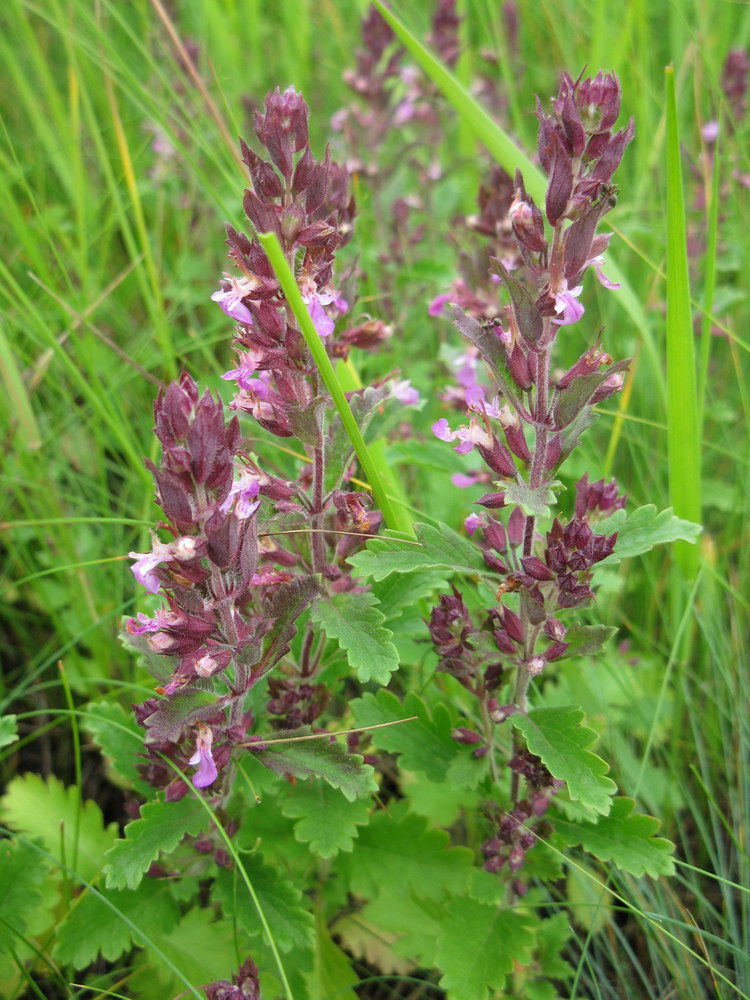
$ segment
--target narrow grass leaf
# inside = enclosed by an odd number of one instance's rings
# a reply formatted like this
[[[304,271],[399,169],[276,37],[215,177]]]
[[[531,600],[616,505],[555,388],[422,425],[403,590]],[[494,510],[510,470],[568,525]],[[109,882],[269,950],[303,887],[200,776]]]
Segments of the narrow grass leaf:
[[[668,397],[667,409],[670,500],[677,516],[699,523],[701,518],[699,403],[696,381],[695,353],[691,311],[681,159],[674,75],[674,67],[668,67],[665,72],[667,117],[666,163],[667,185],[667,306],[666,329]],[[678,564],[688,578],[693,578],[698,569],[699,551],[683,542],[676,542],[675,553]]]
[[[383,482],[358,427],[324,346],[315,328],[277,237],[274,233],[259,233],[258,237],[267,255],[287,299],[325,385],[332,398],[343,424],[346,429],[363,470],[372,488],[379,508],[382,512],[387,526],[395,530],[398,520]]]

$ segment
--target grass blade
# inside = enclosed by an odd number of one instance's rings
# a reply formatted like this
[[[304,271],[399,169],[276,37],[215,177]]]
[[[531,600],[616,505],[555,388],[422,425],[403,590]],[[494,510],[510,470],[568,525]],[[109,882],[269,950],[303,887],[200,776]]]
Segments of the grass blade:
[[[691,312],[681,159],[674,75],[674,67],[665,69],[667,120],[666,158],[667,190],[667,304],[666,327],[667,363],[667,424],[670,502],[677,516],[699,523],[701,519],[699,404],[696,380],[695,351]],[[684,542],[676,542],[675,553],[678,564],[688,578],[694,578],[698,568],[699,552],[697,548]]]
[[[292,310],[324,383],[334,402],[367,479],[372,487],[378,506],[382,512],[387,526],[396,530],[399,522],[384,484],[355,420],[327,353],[311,319],[291,270],[285,258],[277,236],[273,233],[259,233],[258,237],[267,255]]]

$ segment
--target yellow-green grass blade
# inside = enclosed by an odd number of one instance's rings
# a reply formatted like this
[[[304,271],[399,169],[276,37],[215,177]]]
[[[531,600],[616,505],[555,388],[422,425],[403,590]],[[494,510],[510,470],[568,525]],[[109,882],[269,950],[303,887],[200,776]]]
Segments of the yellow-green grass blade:
[[[379,468],[375,465],[322,342],[315,328],[277,237],[274,233],[259,233],[258,237],[267,255],[286,297],[324,383],[331,396],[366,477],[372,488],[377,503],[389,528],[396,529],[399,521],[381,476]]]
[[[665,72],[667,119],[666,163],[667,187],[667,304],[666,329],[668,402],[667,406],[669,481],[670,503],[678,516],[694,522],[701,521],[701,480],[699,417],[700,408],[697,387],[694,338],[691,312],[681,159],[674,74],[674,67],[668,67]],[[687,577],[692,578],[698,569],[699,550],[686,542],[676,542],[675,553],[679,565]]]

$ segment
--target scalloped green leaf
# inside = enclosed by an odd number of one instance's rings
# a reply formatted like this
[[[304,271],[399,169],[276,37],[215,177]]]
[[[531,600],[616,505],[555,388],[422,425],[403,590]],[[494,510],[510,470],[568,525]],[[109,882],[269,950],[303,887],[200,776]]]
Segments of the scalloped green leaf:
[[[150,786],[140,775],[138,769],[138,752],[143,749],[144,731],[137,723],[132,712],[128,712],[120,704],[101,701],[89,704],[86,708],[82,720],[82,727],[89,733],[109,764],[110,774],[118,784],[136,788],[146,795]]]
[[[483,903],[467,897],[453,900],[448,904],[446,919],[442,923],[442,933],[438,944],[437,963],[443,974],[439,984],[449,991],[449,996],[458,1000],[488,1000],[491,991],[503,989],[507,977],[516,963],[522,967],[529,964],[536,941],[536,933],[539,922],[533,915]]]
[[[661,824],[659,820],[647,815],[634,812],[635,800],[625,797],[615,797],[612,802],[612,808],[608,816],[599,817],[596,823],[569,820],[557,815],[554,820],[555,831],[567,846],[581,845],[593,855],[603,861],[610,861],[622,870],[639,877],[645,874],[655,877],[674,874],[674,862],[672,856],[675,847],[669,840],[655,836]]]
[[[415,524],[417,542],[387,538],[377,538],[367,542],[367,549],[349,557],[348,561],[354,568],[355,574],[381,581],[393,573],[410,573],[421,570],[441,569],[449,572],[470,575],[487,573],[479,548],[444,524],[437,525]]]
[[[565,641],[569,646],[559,659],[566,659],[582,655],[592,655],[600,651],[604,646],[617,632],[617,627],[602,625],[582,625],[574,622],[567,630]]]
[[[33,845],[20,840],[0,840],[0,899],[2,903],[2,921],[0,925],[0,954],[18,947],[17,936],[24,933],[33,914],[43,903],[42,887],[49,875],[49,862],[40,851],[35,849]]]
[[[423,899],[439,900],[448,894],[460,895],[463,891],[473,864],[473,852],[463,847],[450,847],[450,836],[444,831],[429,828],[423,818],[406,813],[403,806],[393,805],[390,814],[379,812],[372,817],[369,825],[361,830],[355,851],[350,855],[342,855],[338,862],[339,868],[346,872],[352,891],[373,899],[381,892],[411,892]]]
[[[80,801],[77,788],[64,786],[55,776],[49,776],[46,781],[36,774],[28,773],[11,780],[0,803],[0,814],[8,826],[42,842],[45,849],[56,859],[64,859],[67,865],[75,865],[75,872],[88,882],[100,872],[107,851],[117,839],[117,824],[112,823],[105,827],[101,810],[95,802],[88,800]]]
[[[604,760],[586,748],[596,741],[597,735],[593,730],[580,725],[585,713],[576,707],[534,709],[526,715],[517,714],[512,717],[513,725],[523,733],[529,750],[540,758],[553,776],[566,782],[571,799],[581,802],[584,806],[602,814],[609,813],[616,784],[606,776],[609,766]]]
[[[396,695],[389,691],[381,690],[376,694],[368,693],[351,704],[357,727],[366,727],[398,722],[416,715],[416,720],[371,731],[370,738],[377,748],[401,755],[401,766],[404,770],[421,772],[434,781],[443,781],[447,770],[461,750],[451,736],[455,717],[445,705],[438,704],[431,713],[423,701],[414,693],[407,694],[402,704]]]
[[[70,908],[58,929],[54,957],[62,963],[73,965],[77,969],[85,968],[100,955],[106,960],[115,961],[135,945],[142,945],[150,935],[169,933],[177,924],[180,917],[179,907],[166,882],[146,878],[136,890],[88,892]]]
[[[15,742],[18,738],[17,718],[15,714],[10,714],[0,717],[0,748],[7,746]]]
[[[198,799],[191,795],[177,802],[155,801],[141,805],[141,816],[125,826],[124,835],[106,854],[107,862],[105,870],[107,889],[136,889],[153,861],[157,859],[160,853],[168,853],[175,849],[186,834],[196,834],[203,831],[210,822],[209,814]]]
[[[522,481],[508,484],[502,483],[500,487],[504,493],[506,504],[516,503],[526,516],[533,516],[545,518],[549,517],[551,513],[551,506],[556,504],[556,495],[555,490],[561,484],[557,481],[537,487],[533,487]]]
[[[604,523],[608,534],[618,532],[615,552],[603,562],[611,565],[623,559],[641,555],[651,550],[654,546],[680,540],[695,543],[702,530],[701,525],[677,517],[670,507],[658,513],[655,505],[649,504],[627,513],[624,509],[614,512]]]
[[[379,601],[379,608],[389,622],[401,616],[406,610],[417,607],[417,602],[425,598],[429,598],[436,592],[441,592],[448,588],[447,573],[443,571],[424,571],[407,574],[392,574],[384,580],[375,584],[372,589]]]
[[[387,934],[397,934],[398,938],[391,944],[394,953],[417,961],[421,965],[428,968],[437,965],[437,948],[442,932],[442,921],[444,917],[444,909],[433,901],[423,902],[406,892],[381,892],[377,899],[364,907],[361,915],[365,920],[378,926]]]
[[[271,865],[265,863],[261,855],[255,854],[244,857],[243,862],[249,880],[274,939],[281,950],[287,953],[294,948],[309,949],[313,942],[313,919],[305,904],[305,899],[296,884]],[[212,895],[220,902],[225,916],[235,921],[250,936],[263,935],[264,931],[257,907],[243,879],[237,871],[221,868],[217,874]]]
[[[311,620],[320,626],[329,638],[337,640],[339,645],[346,653],[351,668],[357,672],[358,679],[362,684],[372,680],[387,685],[392,674],[399,666],[398,650],[390,640],[393,633],[382,625],[386,618],[376,606],[378,599],[371,593],[341,593],[317,602],[311,611]]]
[[[297,820],[294,826],[295,838],[302,843],[307,843],[312,852],[324,858],[334,857],[340,850],[348,852],[352,850],[359,827],[369,823],[369,802],[364,799],[349,801],[337,790],[322,782],[310,782],[296,787],[293,793],[282,805],[283,816]]]
[[[326,737],[306,740],[283,742],[285,736],[290,738],[313,735],[310,726],[296,730],[276,732],[262,750],[252,749],[253,757],[277,774],[305,778],[315,777],[324,779],[331,787],[339,789],[350,801],[378,790],[372,766],[364,764],[362,756],[348,753],[337,743],[330,743]]]

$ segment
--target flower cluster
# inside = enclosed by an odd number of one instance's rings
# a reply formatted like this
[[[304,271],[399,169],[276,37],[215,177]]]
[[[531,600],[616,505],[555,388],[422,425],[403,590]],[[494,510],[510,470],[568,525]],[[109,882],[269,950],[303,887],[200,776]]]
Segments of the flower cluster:
[[[434,128],[439,122],[433,99],[434,92],[417,69],[404,61],[405,51],[396,41],[393,31],[375,7],[370,6],[361,26],[362,46],[355,52],[356,66],[343,74],[344,81],[356,96],[356,100],[335,113],[332,120],[334,130],[342,133],[348,150],[356,152],[347,163],[351,172],[366,172],[371,179],[376,179],[383,164],[378,165],[378,152],[389,135],[409,123]],[[455,0],[437,0],[427,41],[447,65],[454,66],[460,51],[458,32],[460,23]]]
[[[320,594],[348,591],[356,587],[346,558],[381,528],[382,516],[366,493],[343,489],[345,475],[353,474],[351,447],[335,416],[301,332],[259,242],[227,226],[229,255],[236,271],[226,275],[212,298],[234,322],[238,364],[222,377],[238,386],[229,408],[236,414],[227,422],[222,402],[200,391],[187,373],[159,394],[155,405],[156,433],[163,449],[159,466],[150,463],[169,541],[153,533],[150,552],[131,552],[133,574],[150,594],[161,594],[164,602],[153,614],[139,613],[126,624],[130,641],[144,652],[159,682],[158,695],[135,707],[137,721],[147,730],[145,774],[174,800],[188,791],[180,773],[196,767],[191,780],[197,788],[218,788],[235,747],[246,745],[255,721],[245,707],[248,693],[278,662],[280,671],[268,681],[269,724],[282,730],[315,723],[327,705],[328,691],[314,679],[323,649],[308,623],[298,656],[288,655],[296,621]],[[264,160],[243,142],[240,147],[253,184],[244,197],[245,212],[256,230],[277,233],[315,326],[331,356],[344,357],[352,347],[374,348],[387,333],[384,325],[369,319],[336,332],[337,321],[350,310],[334,285],[335,250],[350,238],[354,203],[348,192],[348,174],[326,156],[316,162],[309,145],[307,104],[291,89],[269,94],[255,124],[256,135],[269,157]],[[309,456],[293,480],[266,473],[242,440],[238,415],[250,415],[270,435],[298,437]],[[391,378],[353,395],[352,404],[364,422],[371,411],[390,402],[402,407],[419,401],[408,381]]]
[[[593,567],[613,553],[618,534],[597,534],[596,523],[625,504],[615,482],[579,480],[572,516],[555,516],[544,535],[539,528],[556,498],[556,474],[590,422],[589,410],[621,389],[628,362],[614,362],[596,341],[566,370],[552,369],[552,349],[563,328],[579,321],[585,312],[580,300],[585,272],[591,267],[602,285],[616,289],[601,270],[610,235],[597,233],[598,223],[616,201],[612,177],[633,134],[632,122],[618,132],[613,130],[621,105],[618,79],[601,73],[592,78],[563,76],[549,113],[537,102],[539,125],[538,157],[548,179],[543,210],[535,203],[517,172],[510,201],[506,180],[499,174],[496,197],[484,191],[477,227],[504,250],[491,261],[492,280],[476,294],[465,285],[454,286],[453,319],[470,344],[459,360],[458,386],[447,391],[444,399],[465,418],[439,418],[432,432],[463,455],[475,449],[487,471],[459,477],[458,484],[491,483],[495,487],[475,501],[486,510],[466,518],[466,530],[481,547],[485,567],[497,577],[497,605],[482,612],[470,611],[458,590],[440,599],[428,622],[441,669],[450,673],[477,697],[482,733],[462,727],[453,736],[460,742],[474,745],[475,757],[493,751],[495,727],[516,712],[526,712],[529,684],[553,662],[568,654],[567,627],[558,616],[592,601]],[[528,825],[543,814],[557,786],[539,760],[530,758],[514,736],[509,764],[512,774],[510,805],[485,846],[486,867],[493,872],[506,864],[517,873],[535,839]],[[448,295],[431,310],[437,314],[447,307]],[[521,780],[528,791],[522,799]]]
[[[173,537],[168,543],[154,535],[150,553],[131,552],[133,575],[151,593],[162,593],[165,603],[150,616],[140,613],[126,624],[131,640],[149,654],[160,683],[158,695],[135,708],[137,721],[147,730],[148,778],[157,784],[168,786],[168,797],[178,798],[188,789],[165,761],[167,757],[181,770],[197,765],[192,781],[196,788],[212,785],[229,758],[233,745],[243,739],[252,721],[242,708],[247,691],[272,667],[272,657],[262,656],[263,638],[272,625],[268,612],[272,597],[296,578],[288,569],[297,561],[291,553],[265,547],[258,531],[257,512],[261,496],[283,501],[293,495],[293,485],[261,472],[240,447],[240,429],[236,416],[226,423],[223,404],[206,392],[201,396],[194,381],[186,373],[158,396],[155,405],[156,433],[163,447],[160,466],[149,463],[165,519],[161,526]],[[176,706],[186,705],[175,725]],[[301,565],[296,574],[305,579],[305,567]]]

